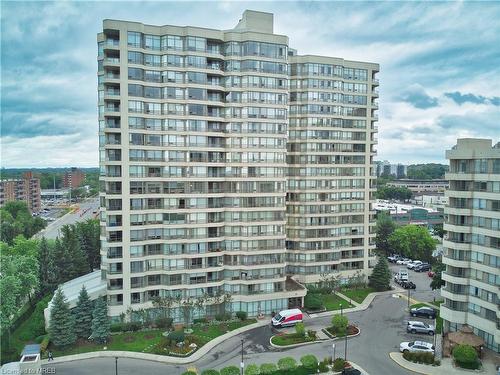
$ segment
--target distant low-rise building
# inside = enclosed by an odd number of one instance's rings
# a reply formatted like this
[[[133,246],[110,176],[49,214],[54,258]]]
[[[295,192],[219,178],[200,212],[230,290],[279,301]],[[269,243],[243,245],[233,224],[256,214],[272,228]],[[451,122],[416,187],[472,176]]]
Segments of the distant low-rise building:
[[[26,172],[21,179],[0,180],[0,207],[3,207],[7,202],[14,201],[25,201],[30,211],[33,212],[39,212],[41,208],[40,179],[33,176],[32,172]]]
[[[386,212],[397,225],[407,225],[409,224],[425,226],[430,228],[434,226],[434,225],[443,224],[444,220],[444,216],[443,213],[431,208],[406,204],[402,204],[378,199],[373,207],[376,212]]]
[[[442,212],[444,211],[444,207],[448,204],[448,198],[443,194],[426,194],[422,195],[418,195],[411,201],[418,206],[422,206],[426,208],[431,208],[436,210]]]
[[[63,178],[63,187],[66,188],[75,188],[79,187],[84,183],[85,177],[85,173],[79,169],[73,166],[70,170],[65,172]]]
[[[387,183],[388,186],[399,187],[405,187],[412,191],[414,195],[423,195],[427,193],[439,193],[443,194],[449,186],[449,181],[445,180],[424,180],[404,179],[400,179]]]

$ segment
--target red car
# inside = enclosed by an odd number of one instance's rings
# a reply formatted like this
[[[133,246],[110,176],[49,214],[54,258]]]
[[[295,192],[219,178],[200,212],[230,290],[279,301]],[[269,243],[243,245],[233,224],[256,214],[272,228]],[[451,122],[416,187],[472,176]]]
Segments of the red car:
[[[434,273],[432,270],[427,273],[429,278],[430,276],[431,278],[435,275],[435,271]]]

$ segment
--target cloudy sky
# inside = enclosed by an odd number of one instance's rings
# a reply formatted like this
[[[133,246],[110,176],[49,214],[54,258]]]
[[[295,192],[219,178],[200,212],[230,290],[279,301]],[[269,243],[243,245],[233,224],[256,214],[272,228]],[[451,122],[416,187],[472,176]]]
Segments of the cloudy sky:
[[[105,18],[123,19],[152,24],[193,25],[212,28],[229,29],[235,26],[245,8],[275,13],[275,33],[289,35],[291,48],[297,48],[300,54],[319,54],[381,63],[378,159],[407,163],[428,162],[444,162],[444,150],[454,145],[457,137],[488,137],[500,141],[500,2],[442,2],[438,3],[368,2],[121,2],[13,2],[1,1],[1,164],[5,167],[98,166],[96,99],[96,36]]]

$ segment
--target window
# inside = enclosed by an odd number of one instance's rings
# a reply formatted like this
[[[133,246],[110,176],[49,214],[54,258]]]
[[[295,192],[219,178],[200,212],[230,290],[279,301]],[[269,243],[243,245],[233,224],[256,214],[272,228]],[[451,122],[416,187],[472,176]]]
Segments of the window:
[[[156,50],[160,50],[160,36],[146,35],[144,37],[144,48],[149,49]]]
[[[183,48],[182,38],[179,36],[166,35],[168,36],[162,36],[161,39],[161,46],[162,50],[182,50]]]
[[[135,32],[128,32],[128,46],[139,48],[141,47],[141,33]]]
[[[206,40],[205,38],[195,37],[187,37],[186,42],[186,49],[190,51],[206,51]]]

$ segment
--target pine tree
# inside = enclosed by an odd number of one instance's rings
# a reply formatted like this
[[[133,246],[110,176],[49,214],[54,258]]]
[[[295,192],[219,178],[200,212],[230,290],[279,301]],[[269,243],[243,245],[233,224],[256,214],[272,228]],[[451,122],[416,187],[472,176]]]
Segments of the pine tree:
[[[105,298],[100,298],[96,301],[93,312],[92,327],[92,338],[95,342],[100,343],[106,343],[107,340],[110,334],[110,320],[109,322],[107,303]]]
[[[71,258],[66,248],[61,242],[59,238],[56,238],[55,243],[52,259],[53,259],[53,263],[55,275],[55,281],[54,279],[56,285],[63,283],[70,280]]]
[[[85,253],[82,249],[76,232],[75,226],[66,225],[61,228],[62,235],[61,244],[66,250],[71,259],[69,271],[69,279],[73,279],[89,272],[90,270]]]
[[[87,292],[85,286],[82,286],[76,306],[74,311],[75,325],[75,332],[78,337],[86,339],[91,335],[92,323],[92,316],[93,304],[89,297]]]
[[[42,295],[46,294],[48,292],[53,290],[55,277],[54,273],[54,269],[52,259],[52,250],[49,245],[45,237],[42,237],[39,246],[38,258],[39,274],[39,279],[40,291]]]
[[[49,333],[51,342],[58,347],[65,347],[74,344],[76,340],[76,335],[74,331],[74,320],[64,294],[59,287],[54,297],[50,311]]]
[[[387,260],[384,256],[380,256],[378,261],[372,272],[372,274],[369,278],[369,285],[375,289],[375,290],[380,291],[389,290],[390,286],[391,272],[390,272]]]

